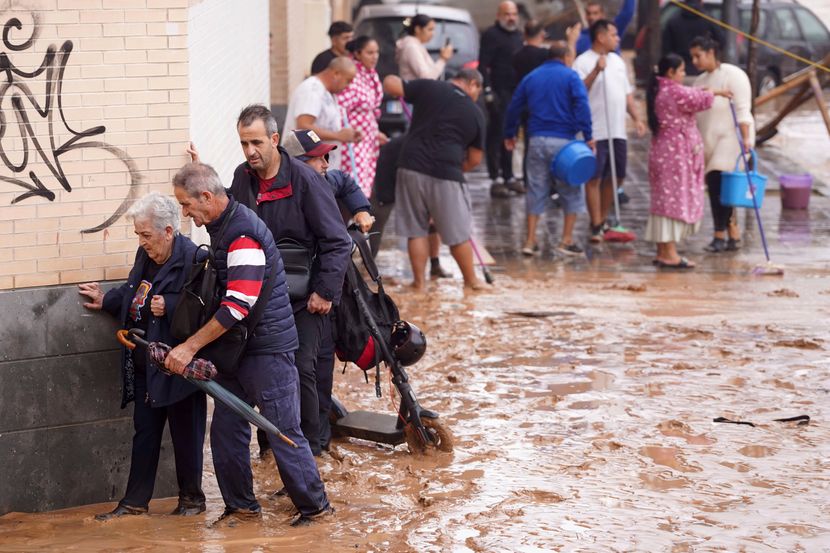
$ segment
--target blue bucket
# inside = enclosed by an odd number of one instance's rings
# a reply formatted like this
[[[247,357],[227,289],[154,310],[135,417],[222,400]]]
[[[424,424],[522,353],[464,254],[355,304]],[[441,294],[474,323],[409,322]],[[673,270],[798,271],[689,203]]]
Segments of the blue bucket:
[[[576,187],[580,186],[592,178],[596,171],[596,157],[591,149],[584,141],[574,140],[562,147],[552,161],[550,169],[555,179],[566,183],[570,186]]]
[[[748,185],[747,172],[739,170],[741,155],[736,160],[735,170],[731,172],[725,171],[721,173],[721,186],[720,201],[724,206],[753,208],[753,197]],[[753,169],[748,173],[753,187],[758,209],[762,208],[766,184],[768,177],[757,173],[757,163],[756,152],[752,149],[751,156]]]

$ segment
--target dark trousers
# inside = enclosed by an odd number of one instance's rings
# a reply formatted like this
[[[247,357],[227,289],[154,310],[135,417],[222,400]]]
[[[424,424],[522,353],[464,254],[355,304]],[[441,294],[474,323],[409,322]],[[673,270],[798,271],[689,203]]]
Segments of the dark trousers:
[[[153,408],[145,400],[147,396],[146,378],[143,373],[135,376],[134,434],[132,448],[130,470],[126,493],[120,503],[132,507],[147,508],[153,494],[164,427],[168,423],[172,440],[180,502],[189,505],[204,505],[205,497],[201,487],[203,463],[203,450],[206,427],[206,398],[203,392],[195,392],[169,406]]]
[[[307,441],[300,430],[298,373],[294,365],[294,355],[289,353],[244,356],[234,376],[217,376],[216,381],[251,405],[257,405],[261,414],[298,445],[296,449],[276,437],[270,437],[270,443],[281,479],[289,496],[302,514],[315,514],[329,505],[321,478]],[[260,506],[254,494],[250,457],[251,432],[249,423],[220,402],[216,402],[210,432],[214,466],[217,480],[226,507],[233,510],[259,510]]]
[[[313,455],[321,454],[319,435],[319,403],[317,390],[315,366],[322,341],[324,321],[327,316],[309,313],[306,308],[294,314],[299,340],[299,347],[295,355],[295,363],[299,375],[300,397],[300,423],[303,434],[308,441]]]
[[[494,101],[487,106],[489,118],[486,139],[486,160],[487,168],[490,179],[495,179],[500,176],[506,181],[513,179],[512,162],[512,152],[506,150],[504,146],[504,122],[507,108],[510,102],[512,94],[508,92],[503,92],[495,95]]]
[[[382,203],[377,200],[374,194],[370,201],[371,203],[372,213],[375,217],[375,221],[370,231],[369,241],[372,255],[376,256],[379,250],[384,229],[394,207],[394,203]]]
[[[725,232],[734,213],[734,208],[729,206],[725,206],[720,202],[721,184],[721,171],[711,171],[705,175],[705,179],[707,187],[714,225],[715,232]]]
[[[319,441],[321,449],[328,449],[331,438],[331,430],[329,416],[332,400],[335,348],[331,318],[326,316],[324,325],[321,345],[316,364],[316,379],[319,407]]]

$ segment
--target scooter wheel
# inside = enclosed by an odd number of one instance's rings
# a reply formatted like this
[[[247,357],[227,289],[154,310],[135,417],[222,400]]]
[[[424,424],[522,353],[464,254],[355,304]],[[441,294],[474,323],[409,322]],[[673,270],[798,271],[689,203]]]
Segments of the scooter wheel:
[[[419,434],[410,423],[404,427],[405,438],[411,454],[422,454],[429,450],[433,449],[444,452],[449,452],[453,451],[454,439],[451,431],[440,423],[437,419],[421,417],[421,421],[430,437],[430,444],[425,444]]]

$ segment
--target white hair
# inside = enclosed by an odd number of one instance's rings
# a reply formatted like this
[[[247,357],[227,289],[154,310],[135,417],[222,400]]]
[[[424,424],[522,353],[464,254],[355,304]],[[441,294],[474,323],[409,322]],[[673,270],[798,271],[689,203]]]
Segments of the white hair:
[[[179,233],[181,220],[180,209],[178,203],[170,197],[161,194],[157,192],[151,192],[138,200],[132,205],[126,214],[127,220],[143,220],[150,221],[157,230],[162,231],[168,226],[172,227],[174,235]]]

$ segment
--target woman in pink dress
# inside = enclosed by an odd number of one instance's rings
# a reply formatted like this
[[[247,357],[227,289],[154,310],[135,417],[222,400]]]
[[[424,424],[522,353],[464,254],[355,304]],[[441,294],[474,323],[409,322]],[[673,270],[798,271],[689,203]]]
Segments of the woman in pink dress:
[[[648,122],[652,132],[651,146],[648,163],[651,200],[650,213],[644,239],[657,243],[657,254],[654,262],[659,268],[676,269],[691,269],[696,265],[677,253],[676,243],[698,231],[703,214],[704,196],[704,168],[703,141],[696,125],[695,113],[711,108],[715,95],[730,96],[728,91],[710,91],[684,86],[685,68],[683,59],[675,54],[668,54],[661,59],[647,91]]]
[[[380,115],[380,107],[383,96],[381,83],[375,69],[379,58],[379,46],[375,40],[367,36],[360,36],[347,44],[347,48],[353,57],[357,70],[355,77],[349,86],[337,95],[337,99],[344,116],[343,124],[357,129],[362,133],[363,139],[352,145],[343,144],[342,170],[352,175],[366,196],[370,196],[375,175],[379,147],[389,139],[378,129],[378,119]]]

